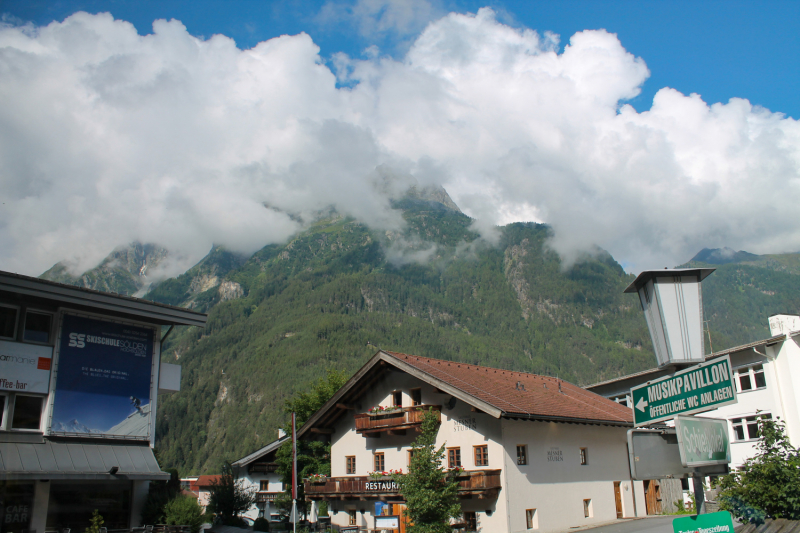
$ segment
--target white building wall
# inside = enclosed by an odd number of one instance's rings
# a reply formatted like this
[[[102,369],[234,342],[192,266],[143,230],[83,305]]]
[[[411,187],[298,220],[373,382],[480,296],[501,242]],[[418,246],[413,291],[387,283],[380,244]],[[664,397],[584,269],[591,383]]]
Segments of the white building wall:
[[[268,481],[268,489],[262,492],[283,492],[283,486],[279,474],[275,472],[267,473],[247,473],[245,468],[242,468],[239,474],[239,479],[243,480],[243,487],[256,492],[260,492],[261,480]],[[278,512],[274,503],[266,502],[263,516],[269,520],[272,513]],[[260,511],[255,503],[244,514],[244,516],[254,519],[258,518]]]
[[[544,532],[562,530],[616,519],[614,481],[619,481],[624,517],[634,517],[627,449],[627,428],[531,421],[503,420],[503,429],[507,466],[505,474],[504,498],[508,500],[510,532],[526,531],[526,510],[535,509],[538,516],[538,530]],[[516,465],[516,445],[526,445],[528,452],[527,465]],[[591,517],[584,517],[584,499],[591,500]],[[587,450],[587,465],[581,465],[580,448]]]

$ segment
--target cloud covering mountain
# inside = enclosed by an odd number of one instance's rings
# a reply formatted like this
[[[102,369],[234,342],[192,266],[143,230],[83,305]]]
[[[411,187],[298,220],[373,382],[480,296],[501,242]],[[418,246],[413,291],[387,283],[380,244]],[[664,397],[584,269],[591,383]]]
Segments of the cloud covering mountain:
[[[800,126],[797,121],[737,99],[711,105],[666,87],[657,93],[650,111],[639,113],[623,102],[637,95],[649,73],[645,61],[630,54],[614,35],[598,29],[579,32],[560,53],[557,36],[502,25],[489,8],[474,14],[450,14],[427,25],[399,61],[373,51],[359,59],[337,54],[327,64],[309,35],[282,36],[242,51],[227,37],[194,38],[179,21],[154,21],[152,34],[140,36],[132,25],[109,16],[80,13],[44,27],[3,25],[0,30],[0,174],[4,203],[0,208],[0,268],[35,275],[66,258],[78,273],[95,265],[120,243],[154,242],[172,251],[166,274],[180,273],[203,256],[214,242],[241,253],[287,239],[318,211],[332,206],[375,227],[390,230],[402,226],[402,217],[390,208],[389,199],[410,175],[422,186],[442,184],[464,211],[478,219],[477,229],[517,220],[546,221],[556,230],[552,246],[569,260],[597,243],[633,270],[679,264],[702,248],[728,246],[760,253],[800,250],[800,220],[793,214],[800,187]]]

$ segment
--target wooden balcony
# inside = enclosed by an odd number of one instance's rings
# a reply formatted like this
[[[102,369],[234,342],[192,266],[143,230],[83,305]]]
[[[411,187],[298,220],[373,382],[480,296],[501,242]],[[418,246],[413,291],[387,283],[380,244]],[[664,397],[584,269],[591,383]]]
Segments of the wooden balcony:
[[[340,500],[356,499],[365,500],[369,498],[382,499],[388,497],[400,497],[399,491],[397,486],[389,476],[376,479],[368,476],[329,477],[324,482],[305,482],[305,497],[312,500]],[[501,487],[501,470],[478,470],[464,471],[456,477],[459,484],[459,496],[467,498],[474,496],[481,498],[488,498],[496,496],[497,492]]]
[[[248,466],[248,473],[271,473],[277,471],[277,463],[271,462],[256,462]]]
[[[374,414],[370,413],[355,414],[356,429],[357,433],[367,436],[378,436],[384,432],[391,434],[405,434],[406,429],[413,429],[418,428],[421,424],[424,412],[432,409],[440,421],[441,411],[441,406],[437,405],[417,405],[419,406],[407,407],[387,413]]]

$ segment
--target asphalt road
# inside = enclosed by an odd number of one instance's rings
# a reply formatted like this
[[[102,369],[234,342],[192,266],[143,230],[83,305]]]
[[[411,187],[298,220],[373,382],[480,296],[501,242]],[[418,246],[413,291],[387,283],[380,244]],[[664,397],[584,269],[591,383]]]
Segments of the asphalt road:
[[[641,532],[652,533],[673,533],[672,522],[676,516],[659,516],[639,519],[625,520],[621,520],[618,522],[601,526],[594,528],[582,530],[583,532],[604,533],[637,533]]]

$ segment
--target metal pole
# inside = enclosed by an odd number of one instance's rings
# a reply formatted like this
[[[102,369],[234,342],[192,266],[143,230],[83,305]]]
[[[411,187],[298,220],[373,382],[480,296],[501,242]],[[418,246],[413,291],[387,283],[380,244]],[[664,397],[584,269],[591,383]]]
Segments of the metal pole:
[[[693,485],[695,497],[696,511],[698,515],[706,513],[706,509],[705,502],[703,484],[703,478],[702,474],[694,473],[692,477],[693,481]]]

